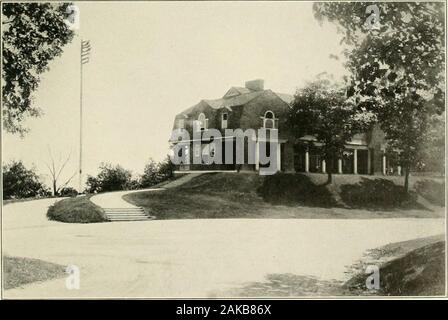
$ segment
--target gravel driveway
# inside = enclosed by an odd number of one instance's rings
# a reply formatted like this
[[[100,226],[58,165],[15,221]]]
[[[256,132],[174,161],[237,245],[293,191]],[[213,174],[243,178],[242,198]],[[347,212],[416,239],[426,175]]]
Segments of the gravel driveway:
[[[87,224],[68,224],[46,220],[46,208],[53,203],[54,198],[6,205],[3,209],[3,253],[13,256],[36,258],[65,265],[73,264],[81,268],[80,290],[67,290],[64,278],[4,291],[5,298],[20,297],[177,297],[212,297],[250,281],[263,281],[268,274],[289,274],[318,277],[323,280],[344,280],[346,268],[360,258],[367,249],[378,247],[389,243],[444,233],[444,219],[400,219],[348,220],[288,219],[162,220]]]

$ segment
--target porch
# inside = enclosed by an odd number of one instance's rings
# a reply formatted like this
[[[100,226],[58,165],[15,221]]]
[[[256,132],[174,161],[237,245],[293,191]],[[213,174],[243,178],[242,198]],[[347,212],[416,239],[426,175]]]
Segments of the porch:
[[[389,159],[383,151],[378,151],[367,146],[353,145],[347,145],[341,157],[334,157],[327,162],[321,155],[319,147],[303,144],[298,144],[294,146],[294,168],[296,172],[315,173],[326,173],[329,171],[338,174],[349,174],[372,175],[377,174],[402,176],[402,167],[393,159]]]

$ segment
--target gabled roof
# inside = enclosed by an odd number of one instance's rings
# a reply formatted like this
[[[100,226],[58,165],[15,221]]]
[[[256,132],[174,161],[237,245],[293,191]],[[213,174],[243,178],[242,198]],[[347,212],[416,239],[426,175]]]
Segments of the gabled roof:
[[[244,87],[231,87],[226,93],[223,97],[223,98],[227,98],[232,97],[238,95],[245,94],[253,92],[254,91]]]
[[[226,108],[230,108],[235,106],[239,106],[243,105],[247,103],[258,96],[264,94],[264,91],[250,91],[250,93],[242,94],[228,98],[215,99],[211,100],[202,100],[205,102],[211,107],[214,109]]]
[[[293,101],[294,97],[292,95],[281,93],[274,93],[281,99],[288,104],[289,104]]]
[[[261,95],[265,94],[268,92],[274,93],[276,95],[284,102],[289,105],[293,99],[292,95],[280,93],[276,93],[269,89],[265,90],[255,91],[247,88],[241,87],[231,87],[222,98],[216,99],[206,99],[202,100],[197,104],[185,110],[177,116],[182,115],[185,117],[199,105],[205,103],[213,109],[217,110],[221,108],[228,108],[231,112],[231,108],[237,106],[242,106],[246,104],[250,101]]]

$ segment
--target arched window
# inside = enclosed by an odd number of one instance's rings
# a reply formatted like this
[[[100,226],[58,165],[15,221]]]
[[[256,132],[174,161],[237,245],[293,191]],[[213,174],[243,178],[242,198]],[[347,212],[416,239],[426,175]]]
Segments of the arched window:
[[[271,111],[266,111],[265,116],[266,119],[274,119],[275,117],[274,118],[274,113]]]
[[[275,129],[275,121],[276,119],[274,113],[271,111],[266,111],[263,118],[263,127],[269,129]]]
[[[206,117],[204,113],[200,113],[202,114],[199,114],[197,122],[198,131],[200,131],[206,129],[207,129],[207,125],[208,119],[206,119]]]

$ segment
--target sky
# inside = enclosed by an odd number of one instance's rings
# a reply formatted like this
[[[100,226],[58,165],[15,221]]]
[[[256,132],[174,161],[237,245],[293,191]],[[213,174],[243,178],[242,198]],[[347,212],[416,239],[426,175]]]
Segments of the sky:
[[[221,98],[231,86],[244,86],[244,81],[260,78],[265,80],[265,88],[278,92],[291,94],[322,72],[326,72],[338,78],[345,74],[342,61],[330,58],[331,54],[341,55],[340,37],[334,25],[327,23],[319,24],[313,16],[312,2],[97,2],[75,3],[80,9],[80,26],[73,41],[65,47],[62,55],[51,62],[49,71],[43,75],[33,102],[45,112],[40,118],[28,119],[25,124],[31,131],[23,138],[3,132],[3,162],[20,159],[28,166],[34,166],[44,179],[48,178],[46,165],[50,160],[49,149],[56,160],[70,156],[70,160],[61,177],[62,181],[76,172],[79,165],[79,113],[80,69],[79,60],[81,39],[90,40],[92,49],[89,63],[83,69],[84,110],[83,173],[95,175],[101,162],[119,164],[137,174],[142,172],[150,157],[159,162],[165,158],[169,150],[168,142],[175,115],[203,99]],[[71,185],[76,185],[76,178]]]

